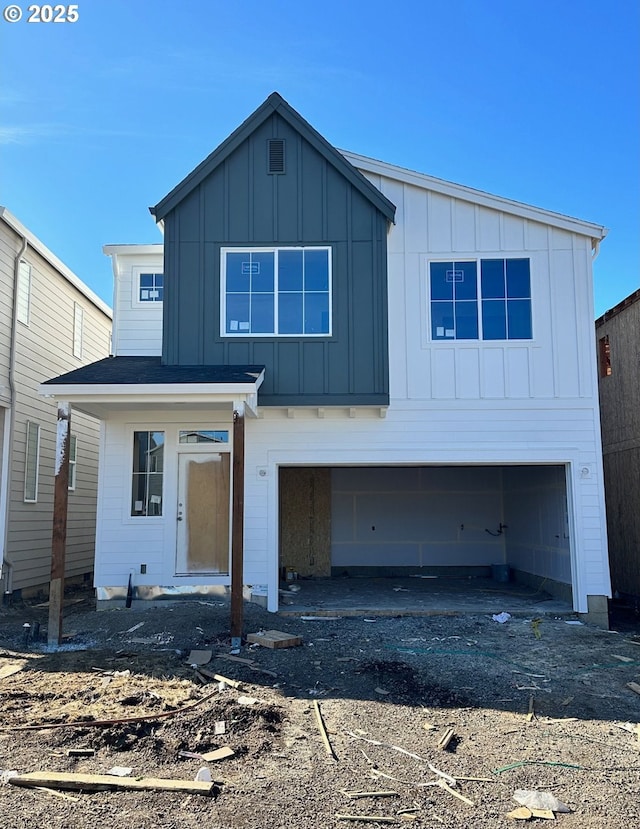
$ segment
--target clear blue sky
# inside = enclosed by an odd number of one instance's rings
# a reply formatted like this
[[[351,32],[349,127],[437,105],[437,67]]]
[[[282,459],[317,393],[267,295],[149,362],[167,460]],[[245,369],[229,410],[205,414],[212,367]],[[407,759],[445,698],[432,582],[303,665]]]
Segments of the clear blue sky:
[[[78,0],[78,23],[0,23],[0,201],[110,304],[112,283],[110,262],[102,253],[102,244],[156,242],[162,239],[148,211],[275,89],[335,146],[606,226],[610,229],[594,267],[596,316],[635,290],[640,283],[639,202],[640,3],[636,0],[481,0],[324,0],[314,3],[295,0]],[[28,1],[18,0],[26,18]]]

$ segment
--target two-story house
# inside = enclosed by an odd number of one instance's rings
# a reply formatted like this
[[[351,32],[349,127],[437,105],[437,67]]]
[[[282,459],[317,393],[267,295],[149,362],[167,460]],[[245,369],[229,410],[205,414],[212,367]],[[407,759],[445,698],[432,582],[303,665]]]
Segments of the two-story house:
[[[292,567],[302,576],[390,573],[486,573],[493,564],[508,565],[515,576],[571,599],[576,610],[604,620],[609,586],[593,329],[592,259],[606,230],[598,226],[335,149],[275,92],[231,135],[150,212],[165,231],[163,246],[108,245],[115,276],[114,357],[48,382],[43,388],[103,421],[95,569],[98,598],[122,596],[131,572],[137,597],[152,596],[166,588],[183,594],[229,583],[240,544],[245,584],[265,586],[270,610],[277,610],[281,568]]]
[[[0,542],[2,566],[0,582],[3,595],[8,596],[48,587],[51,567],[53,498],[56,434],[56,402],[38,395],[38,385],[55,373],[66,372],[106,356],[110,351],[111,309],[6,208],[0,206]],[[69,578],[89,577],[93,572],[97,491],[99,422],[78,410],[73,422],[71,439],[66,574]]]

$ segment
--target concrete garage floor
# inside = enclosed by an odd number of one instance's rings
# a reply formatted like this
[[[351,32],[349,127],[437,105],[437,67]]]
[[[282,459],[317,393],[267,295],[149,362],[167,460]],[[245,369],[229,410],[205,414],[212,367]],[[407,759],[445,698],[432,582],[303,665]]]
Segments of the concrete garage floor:
[[[566,616],[575,615],[571,605],[539,589],[513,582],[503,583],[487,578],[438,576],[434,578],[411,577],[397,578],[374,578],[344,577],[301,579],[281,587],[279,614],[287,616],[309,615],[374,616],[413,616],[483,614],[493,615],[505,611],[514,616],[535,617],[543,615]]]

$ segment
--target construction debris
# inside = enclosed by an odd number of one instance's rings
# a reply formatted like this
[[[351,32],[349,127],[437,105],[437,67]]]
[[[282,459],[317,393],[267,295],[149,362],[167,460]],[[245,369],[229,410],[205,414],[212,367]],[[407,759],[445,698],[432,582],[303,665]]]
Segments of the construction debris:
[[[395,797],[400,796],[398,792],[392,790],[370,791],[351,791],[341,790],[342,794],[351,799],[356,799],[372,797]]]
[[[313,703],[314,712],[322,740],[327,754],[331,756],[333,760],[337,760],[337,757],[330,742],[323,719],[318,700],[314,700]]]
[[[247,642],[258,644],[273,649],[286,648],[302,645],[302,637],[275,630],[270,630],[249,634],[247,636]]]
[[[214,781],[208,782],[201,782],[182,780],[138,777],[140,778],[123,778],[107,775],[81,774],[58,772],[33,772],[12,776],[8,782],[13,785],[25,787],[43,787],[89,791],[99,791],[117,789],[149,790],[181,792],[196,794],[211,795],[215,793],[221,784]]]
[[[20,660],[10,660],[4,663],[0,668],[0,679],[4,679],[17,673],[23,669],[27,664],[27,659],[22,659]]]
[[[533,790],[523,790],[519,789],[514,792],[513,798],[520,804],[527,807],[532,810],[549,810],[553,812],[567,813],[572,812],[570,808],[556,798],[552,793]]]
[[[378,823],[395,824],[399,822],[396,819],[392,817],[376,815],[357,815],[341,814],[337,813],[335,816],[337,820],[359,822],[367,822]]]
[[[194,666],[199,666],[204,665],[210,662],[212,655],[212,650],[191,650],[187,658],[187,663]]]
[[[453,728],[448,728],[440,738],[437,744],[437,748],[441,750],[446,750],[455,735]]]

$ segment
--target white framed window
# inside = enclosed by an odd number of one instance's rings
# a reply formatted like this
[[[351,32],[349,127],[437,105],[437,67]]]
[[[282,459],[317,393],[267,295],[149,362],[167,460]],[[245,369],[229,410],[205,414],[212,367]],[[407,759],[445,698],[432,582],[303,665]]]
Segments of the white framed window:
[[[25,472],[24,489],[24,501],[28,503],[36,503],[38,495],[39,462],[40,448],[40,425],[28,420],[26,430]]]
[[[282,247],[278,248],[223,248],[221,252],[221,335],[227,337],[267,336],[292,337],[305,337],[332,336],[331,304],[332,276],[331,247]]]
[[[136,298],[139,303],[147,304],[148,303],[162,303],[163,299],[163,273],[145,271],[137,274],[137,293]]]
[[[132,487],[130,515],[134,517],[162,516],[163,484],[165,436],[164,431],[145,431],[133,431]]]
[[[83,337],[84,315],[84,310],[80,304],[74,302],[74,314],[73,337],[73,356],[81,360],[83,356]]]
[[[428,276],[429,304],[432,341],[469,340],[498,341],[503,340],[532,340],[532,316],[530,260],[526,258],[488,258],[456,261],[429,261]]]
[[[77,461],[77,439],[75,435],[70,435],[69,440],[69,457],[68,490],[71,491],[75,491],[76,487]]]
[[[30,322],[31,277],[31,266],[23,260],[21,260],[18,269],[18,275],[16,289],[17,317],[18,322],[28,326]]]

